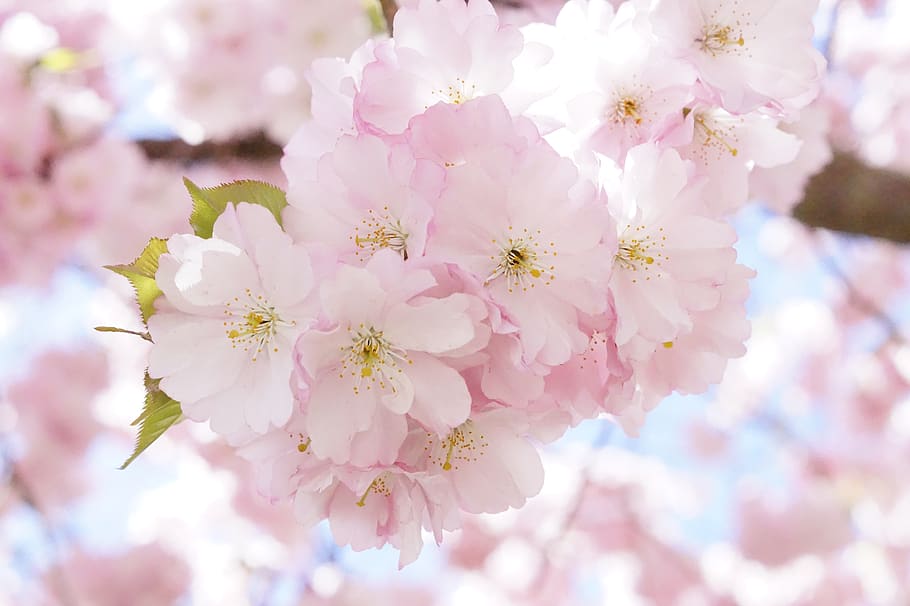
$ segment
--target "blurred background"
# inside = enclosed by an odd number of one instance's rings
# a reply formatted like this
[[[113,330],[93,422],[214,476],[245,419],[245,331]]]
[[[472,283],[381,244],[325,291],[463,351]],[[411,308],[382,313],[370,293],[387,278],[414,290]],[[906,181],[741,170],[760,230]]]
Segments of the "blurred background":
[[[281,148],[308,114],[309,90],[303,75],[312,58],[348,55],[367,38],[386,35],[380,4],[361,0],[0,0],[0,605],[126,605],[580,604],[910,605],[910,251],[910,4],[904,0],[821,0],[815,38],[830,64],[822,97],[788,128],[804,141],[798,161],[764,176],[753,203],[736,217],[740,261],[758,270],[748,307],[754,326],[747,356],[730,363],[723,383],[703,397],[671,397],[649,416],[640,438],[630,439],[608,421],[585,422],[543,452],[547,479],[542,493],[521,510],[471,518],[438,549],[430,540],[418,562],[399,573],[393,550],[358,553],[335,546],[326,527],[301,528],[287,509],[261,501],[245,464],[200,424],[180,423],[125,471],[116,469],[132,450],[135,418],[142,407],[145,342],[129,335],[94,332],[98,324],[141,329],[127,282],[101,267],[133,260],[150,236],[184,232],[190,205],[181,177],[206,186],[238,178],[259,178],[282,186]],[[509,22],[553,21],[561,1],[493,2]]]

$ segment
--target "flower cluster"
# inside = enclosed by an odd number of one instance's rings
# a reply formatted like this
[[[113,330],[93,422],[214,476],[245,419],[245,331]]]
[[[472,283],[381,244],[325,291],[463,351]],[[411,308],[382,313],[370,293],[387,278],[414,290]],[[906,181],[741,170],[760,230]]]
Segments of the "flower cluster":
[[[174,235],[155,256],[155,306],[148,306],[149,380],[190,419],[208,423],[256,465],[260,491],[275,502],[292,500],[302,524],[328,519],[337,541],[359,550],[390,543],[400,549],[402,566],[418,557],[425,528],[440,542],[444,531],[459,528],[461,512],[494,513],[521,506],[542,487],[543,470],[537,448],[582,420],[609,415],[634,435],[650,409],[671,392],[698,393],[719,380],[729,359],[743,355],[749,329],[744,306],[752,270],[736,263],[735,231],[724,219],[748,200],[750,172],[785,164],[796,157],[801,143],[780,126],[816,96],[823,60],[810,44],[814,0],[701,0],[610,3],[603,0],[570,0],[552,25],[534,24],[521,29],[501,23],[488,0],[422,0],[397,12],[392,39],[368,42],[348,59],[319,59],[311,66],[312,120],[289,142],[283,162],[289,185],[286,201],[242,183],[203,192],[193,186],[195,235]],[[143,271],[139,261],[125,273]]]

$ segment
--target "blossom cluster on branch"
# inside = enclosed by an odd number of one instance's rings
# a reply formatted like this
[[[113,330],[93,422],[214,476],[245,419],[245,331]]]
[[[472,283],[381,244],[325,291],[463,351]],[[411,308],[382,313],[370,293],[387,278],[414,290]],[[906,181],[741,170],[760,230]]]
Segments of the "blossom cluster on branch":
[[[264,184],[244,181],[208,189],[186,182],[194,203],[190,233],[152,241],[134,264],[112,268],[134,282],[150,339],[147,400],[137,454],[182,415],[209,425],[254,463],[260,491],[274,501],[293,500],[298,518],[305,525],[328,518],[337,541],[359,550],[391,543],[400,549],[402,566],[418,557],[424,528],[441,541],[444,531],[460,528],[462,513],[493,513],[520,506],[540,489],[544,474],[536,448],[583,420],[607,414],[633,435],[666,394],[702,392],[719,381],[728,360],[742,355],[749,329],[744,306],[752,270],[736,263],[735,232],[725,219],[799,153],[800,139],[785,128],[817,94],[825,60],[811,45],[813,1],[712,2],[704,0],[610,3],[603,0],[569,1],[552,24],[503,24],[487,0],[420,0],[395,15],[393,39],[368,41],[348,59],[317,59],[309,72],[312,118],[292,137],[282,161],[288,194]]]

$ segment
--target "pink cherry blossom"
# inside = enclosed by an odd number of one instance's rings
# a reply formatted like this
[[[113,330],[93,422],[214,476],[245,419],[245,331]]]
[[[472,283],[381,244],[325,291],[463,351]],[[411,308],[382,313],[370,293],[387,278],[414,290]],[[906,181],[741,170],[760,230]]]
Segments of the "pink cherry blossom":
[[[749,293],[748,281],[756,275],[754,271],[742,265],[731,265],[717,287],[720,297],[716,306],[709,309],[691,311],[692,330],[681,334],[673,340],[662,343],[644,365],[633,364],[638,380],[662,396],[674,391],[686,394],[704,393],[711,384],[719,383],[729,360],[743,356],[746,350],[744,343],[750,335],[750,324],[746,316],[745,303]]]
[[[795,110],[806,105],[816,96],[825,61],[811,43],[812,19],[819,0],[681,0],[657,0],[650,15],[655,34],[667,47],[669,51],[691,62],[697,69],[702,80],[717,91],[726,109],[735,113],[745,112],[767,104]]]
[[[358,137],[346,136],[339,140],[333,151],[320,158],[318,173],[313,181],[304,181],[291,175],[289,195],[291,205],[283,212],[288,232],[298,241],[325,248],[345,263],[364,263],[379,249],[390,249],[406,259],[422,256],[433,211],[431,205],[439,195],[446,174],[443,167],[427,161],[415,160],[406,145],[391,146],[377,137],[362,135]]]
[[[791,162],[779,166],[769,165],[756,167],[750,176],[750,190],[754,198],[782,214],[788,214],[800,200],[810,177],[822,170],[833,158],[832,150],[827,138],[830,127],[830,114],[822,104],[814,104],[802,110],[798,121],[783,123],[780,127],[782,131],[791,133],[801,141],[799,152]]]
[[[517,151],[505,145],[487,150],[481,158],[448,168],[446,188],[440,198],[434,221],[436,230],[427,242],[427,257],[460,265],[473,274],[518,329],[525,360],[559,365],[584,348],[586,339],[577,326],[579,312],[596,313],[606,308],[606,281],[610,267],[604,260],[609,258],[609,218],[592,185],[581,180],[572,163],[560,157],[544,141],[536,141]],[[557,207],[565,210],[555,215],[550,210]]]
[[[727,271],[733,266],[736,254],[732,246],[736,235],[731,227],[710,217],[703,209],[699,188],[688,184],[688,169],[674,150],[660,151],[654,146],[646,145],[630,151],[623,180],[621,199],[610,200],[618,219],[619,242],[610,287],[614,297],[617,321],[616,340],[627,357],[650,356],[656,347],[672,341],[680,334],[692,330],[692,311],[706,311],[716,307],[720,296],[717,285],[722,284]]]
[[[403,448],[403,457],[418,469],[425,470],[431,474],[439,474],[452,484],[460,508],[469,513],[498,513],[510,507],[520,508],[528,498],[538,494],[543,482],[543,469],[536,448],[523,436],[527,431],[527,420],[519,410],[505,408],[492,408],[481,412],[473,413],[470,418],[443,437],[418,429],[411,433]]]
[[[308,297],[314,283],[307,250],[293,243],[265,208],[244,203],[228,207],[215,223],[213,239],[206,240],[190,235],[178,235],[168,239],[168,253],[161,256],[156,281],[164,293],[158,304],[159,310],[148,322],[154,345],[149,355],[149,375],[161,379],[161,390],[180,402],[185,415],[199,421],[211,419],[212,429],[227,436],[239,436],[250,430],[258,434],[287,422],[292,410],[292,396],[289,383],[292,366],[291,349],[298,334],[311,322],[315,312]]]
[[[774,502],[769,499],[756,496],[742,498],[738,512],[741,548],[746,556],[772,566],[781,565],[800,555],[808,553],[826,554],[843,546],[852,536],[848,512],[835,494],[822,487],[806,486],[799,494],[799,499],[792,502]]]
[[[581,324],[588,339],[587,347],[564,364],[551,370],[545,379],[544,399],[548,405],[569,412],[573,425],[597,416],[602,412],[617,414],[621,411],[608,405],[608,398],[612,395],[615,401],[627,402],[632,396],[632,385],[625,386],[632,376],[632,367],[621,359],[614,338],[616,321],[611,312],[594,318],[587,319]]]
[[[462,376],[441,357],[475,340],[475,325],[471,313],[472,297],[459,293],[440,299],[417,296],[436,284],[430,271],[411,268],[391,249],[375,253],[363,269],[341,265],[335,276],[320,287],[324,320],[320,326],[301,335],[296,347],[298,379],[309,387],[303,409],[307,417],[307,432],[316,455],[340,463],[349,462],[363,466],[393,463],[408,429],[406,415],[441,435],[465,421],[470,411],[471,399]]]
[[[331,151],[341,136],[356,134],[357,129],[354,123],[354,97],[360,85],[364,65],[373,60],[375,42],[367,41],[353,53],[349,61],[338,58],[323,58],[315,60],[308,71],[306,77],[312,90],[311,109],[312,119],[304,122],[287,143],[280,164],[290,183],[300,179],[315,179],[318,159],[327,152]]]
[[[7,396],[12,405],[19,411],[19,429],[24,433],[32,448],[38,449],[54,444],[69,457],[82,456],[100,429],[100,425],[92,414],[91,405],[94,398],[108,383],[107,359],[103,351],[95,348],[70,351],[46,351],[33,361],[31,375],[9,387]]]
[[[409,120],[439,102],[460,104],[479,96],[506,92],[514,75],[513,61],[522,50],[522,36],[515,27],[501,25],[489,0],[471,0],[466,3],[460,0],[421,0],[415,9],[403,8],[396,14],[394,44],[377,46],[375,50],[376,60],[364,68],[362,86],[355,99],[355,114],[361,127],[391,134],[400,133],[406,129]]]
[[[629,148],[645,142],[658,133],[658,128],[669,118],[679,115],[691,99],[696,73],[690,66],[671,57],[662,55],[660,49],[652,44],[646,31],[635,20],[635,5],[627,2],[618,12],[597,51],[590,88],[569,102],[567,108],[567,122],[569,129],[576,132],[583,146],[621,161]]]
[[[340,544],[349,544],[356,552],[390,543],[400,550],[399,568],[416,560],[423,546],[422,529],[426,526],[432,529],[438,542],[442,540],[442,530],[452,522],[451,500],[446,482],[441,478],[419,473],[409,473],[395,467],[387,468],[378,467],[369,472],[349,474],[348,483],[338,481],[317,492],[298,492],[295,501],[295,512],[303,523],[311,523],[322,518],[328,518],[335,540]]]
[[[117,606],[127,603],[145,606],[173,603],[181,598],[190,586],[192,578],[189,568],[184,561],[157,543],[136,546],[120,554],[103,556],[79,552],[60,563],[67,582],[71,582],[78,600],[101,606]]]
[[[694,163],[698,174],[704,176],[702,194],[709,211],[719,216],[734,212],[740,208],[749,200],[750,171],[792,164],[800,150],[801,144],[799,139],[767,115],[753,114],[735,116],[719,108],[698,105],[688,109],[685,118],[681,120],[678,131],[664,134],[662,144],[673,144],[681,157]]]
[[[408,142],[417,158],[430,160],[448,168],[471,162],[494,162],[488,156],[505,147],[518,152],[542,139],[534,123],[524,118],[513,118],[504,104],[498,96],[486,96],[461,104],[436,104],[412,120],[406,133]]]
[[[61,210],[70,220],[95,224],[115,205],[131,197],[133,184],[145,166],[145,161],[137,147],[130,143],[115,139],[101,139],[64,156],[53,166],[52,185]],[[110,172],[104,173],[97,170],[98,165],[106,166]]]
[[[7,176],[29,174],[38,169],[43,158],[51,145],[51,116],[45,104],[35,95],[23,86],[22,77],[17,65],[0,56],[0,88],[4,101],[4,111],[16,116],[16,120],[4,120],[0,128],[0,174]]]

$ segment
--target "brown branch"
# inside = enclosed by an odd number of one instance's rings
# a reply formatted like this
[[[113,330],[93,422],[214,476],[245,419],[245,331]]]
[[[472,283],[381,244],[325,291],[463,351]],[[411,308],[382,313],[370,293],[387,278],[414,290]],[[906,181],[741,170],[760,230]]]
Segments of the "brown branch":
[[[870,167],[854,156],[842,153],[836,153],[833,161],[820,173],[811,180],[805,192],[803,201],[794,209],[792,216],[809,226],[824,228],[847,233],[881,238],[900,243],[910,243],[910,177],[894,171]]]
[[[380,0],[383,15],[385,19],[387,29],[390,36],[393,36],[393,30],[394,18],[399,8],[397,4],[396,0]]]
[[[244,137],[221,142],[207,141],[197,145],[192,145],[179,139],[157,140],[140,140],[136,142],[150,160],[167,160],[186,164],[205,161],[254,160],[276,160],[280,158],[283,151],[281,146],[270,139],[265,133],[257,132]]]

